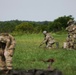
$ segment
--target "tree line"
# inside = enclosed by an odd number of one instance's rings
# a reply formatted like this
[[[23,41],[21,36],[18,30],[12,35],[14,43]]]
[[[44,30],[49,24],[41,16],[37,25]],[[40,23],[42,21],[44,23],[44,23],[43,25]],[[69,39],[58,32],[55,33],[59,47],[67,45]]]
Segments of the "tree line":
[[[73,19],[73,20],[75,19],[71,16],[73,15],[68,15],[70,16],[63,16],[59,17],[53,21],[41,21],[43,22],[37,21],[39,22],[33,21],[22,21],[18,20],[4,21],[0,21],[0,33],[6,32],[10,33],[15,32],[30,33],[38,33],[44,31],[42,30],[46,30],[50,32],[50,31],[55,32],[63,30],[67,27],[67,22],[69,19]]]

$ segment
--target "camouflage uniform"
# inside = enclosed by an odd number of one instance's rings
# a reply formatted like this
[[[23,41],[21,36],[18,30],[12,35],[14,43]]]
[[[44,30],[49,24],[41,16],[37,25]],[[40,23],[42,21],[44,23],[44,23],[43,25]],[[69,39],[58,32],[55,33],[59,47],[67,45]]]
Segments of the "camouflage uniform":
[[[11,35],[7,33],[4,33],[0,34],[0,70],[6,70],[4,69],[11,70],[12,68],[12,59],[15,47],[16,41],[15,43],[15,38]]]
[[[74,25],[73,30],[73,39],[74,49],[76,49],[76,25]]]
[[[73,49],[75,40],[76,34],[76,26],[74,25],[74,21],[73,20],[69,20],[67,24],[69,25],[66,29],[68,32],[68,36],[66,41],[67,45],[67,48],[69,48]]]
[[[73,47],[73,41],[71,37],[72,36],[68,36],[66,41],[67,43],[67,50],[68,48],[72,49]]]
[[[54,38],[50,35],[51,34],[46,32],[46,31],[43,32],[44,36],[44,39],[42,43],[43,45],[45,43],[47,48],[50,48],[48,49],[52,48],[52,46],[55,42]]]

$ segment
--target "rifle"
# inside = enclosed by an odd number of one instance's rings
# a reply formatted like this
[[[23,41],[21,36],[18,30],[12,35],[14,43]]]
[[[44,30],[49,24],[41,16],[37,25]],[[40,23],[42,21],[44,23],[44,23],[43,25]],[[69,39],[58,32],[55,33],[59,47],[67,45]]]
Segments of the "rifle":
[[[42,43],[38,46],[41,47],[44,43],[45,42],[40,42]]]

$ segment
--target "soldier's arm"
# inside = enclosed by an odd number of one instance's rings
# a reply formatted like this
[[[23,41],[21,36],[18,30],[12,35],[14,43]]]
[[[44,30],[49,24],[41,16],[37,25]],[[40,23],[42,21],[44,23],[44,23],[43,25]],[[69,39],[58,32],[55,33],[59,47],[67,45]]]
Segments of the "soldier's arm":
[[[6,45],[5,50],[9,50],[8,49],[10,43],[10,40],[8,39],[4,40],[6,41]]]
[[[54,37],[52,36],[49,37],[52,39],[54,39]]]
[[[9,48],[10,49],[14,49],[16,44],[15,38],[14,37],[10,35],[11,37],[11,44]]]
[[[39,44],[39,48],[41,46],[46,42],[42,41],[40,45]]]
[[[0,43],[2,39],[2,38],[0,35]]]
[[[68,30],[68,27],[65,29]]]
[[[41,46],[47,42],[48,38],[46,37],[47,38],[43,40],[40,45]]]

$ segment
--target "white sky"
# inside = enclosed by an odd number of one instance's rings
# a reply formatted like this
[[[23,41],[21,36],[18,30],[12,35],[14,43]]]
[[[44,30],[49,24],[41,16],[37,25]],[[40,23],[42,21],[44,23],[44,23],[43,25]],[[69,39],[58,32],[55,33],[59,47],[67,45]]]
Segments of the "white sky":
[[[76,0],[0,0],[0,21],[14,20],[18,19],[19,20],[37,21],[52,21],[57,18],[65,15],[68,16],[68,15],[72,15],[75,19],[76,21]]]

